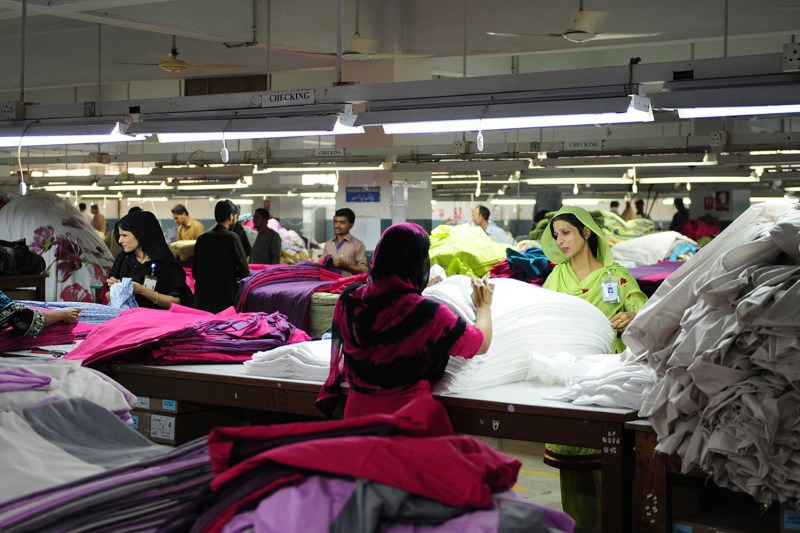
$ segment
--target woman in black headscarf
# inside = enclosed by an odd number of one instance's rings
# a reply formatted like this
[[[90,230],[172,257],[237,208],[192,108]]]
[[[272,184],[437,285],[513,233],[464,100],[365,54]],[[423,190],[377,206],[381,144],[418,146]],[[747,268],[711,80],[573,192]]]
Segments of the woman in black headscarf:
[[[125,278],[131,278],[133,282],[133,293],[139,306],[157,309],[165,309],[175,302],[184,305],[191,305],[192,301],[191,293],[186,283],[185,273],[170,250],[163,235],[161,227],[155,215],[148,211],[131,212],[121,219],[115,227],[115,237],[123,250],[115,259],[108,282],[109,287]]]
[[[400,223],[389,227],[383,234],[374,252],[370,280],[366,283],[344,291],[337,302],[333,317],[333,332],[330,373],[318,396],[317,407],[329,416],[335,408],[341,382],[347,380],[349,388],[344,414],[345,418],[377,413],[392,413],[419,396],[431,397],[431,386],[443,377],[450,355],[468,358],[485,353],[489,348],[492,333],[491,310],[493,287],[482,280],[473,280],[472,295],[477,317],[475,326],[470,325],[444,305],[424,297],[421,293],[428,283],[429,267],[429,237],[421,227],[412,223]]]

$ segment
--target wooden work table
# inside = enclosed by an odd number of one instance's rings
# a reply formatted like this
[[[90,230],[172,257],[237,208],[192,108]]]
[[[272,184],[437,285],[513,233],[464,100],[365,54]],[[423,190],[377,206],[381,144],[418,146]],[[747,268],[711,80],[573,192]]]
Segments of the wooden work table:
[[[635,410],[595,407],[580,407],[546,398],[560,391],[560,387],[537,386],[525,381],[461,394],[438,397],[447,409],[456,431],[461,433],[539,442],[551,442],[602,449],[603,515],[603,532],[631,532],[633,454],[632,434],[625,431],[625,423],[638,418]],[[321,384],[316,382],[261,377],[247,373],[243,365],[212,365],[153,366],[125,364],[113,364],[107,372],[110,376],[137,395],[172,398],[178,400],[323,418],[313,405]]]

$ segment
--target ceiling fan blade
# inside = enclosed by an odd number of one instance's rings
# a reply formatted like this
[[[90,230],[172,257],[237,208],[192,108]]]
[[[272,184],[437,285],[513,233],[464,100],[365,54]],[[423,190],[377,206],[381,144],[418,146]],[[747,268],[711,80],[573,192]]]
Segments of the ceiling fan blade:
[[[351,61],[379,60],[392,59],[413,59],[431,57],[430,55],[412,54],[382,54],[378,53],[374,54],[364,54],[353,51],[343,52],[343,59]]]
[[[246,68],[248,65],[240,64],[202,64],[186,63],[181,65],[186,67],[197,68]]]
[[[129,62],[113,61],[110,63],[115,64],[131,65],[146,66],[159,66],[159,63],[155,63],[133,62]]]
[[[497,32],[488,31],[486,32],[488,35],[500,37],[515,37],[513,38],[522,37],[562,37],[562,33],[548,33],[544,34],[524,33]]]
[[[661,33],[597,33],[592,40],[606,40],[619,39],[640,38],[656,36],[661,35]]]

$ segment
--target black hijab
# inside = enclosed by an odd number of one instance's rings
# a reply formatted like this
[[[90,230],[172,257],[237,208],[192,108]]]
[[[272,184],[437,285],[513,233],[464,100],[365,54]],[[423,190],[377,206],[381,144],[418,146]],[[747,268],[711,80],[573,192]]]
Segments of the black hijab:
[[[170,249],[163,234],[160,224],[154,214],[148,211],[138,211],[125,215],[114,227],[115,239],[119,241],[119,229],[130,232],[136,237],[143,252],[147,254],[153,262],[162,264],[169,263],[179,264]]]

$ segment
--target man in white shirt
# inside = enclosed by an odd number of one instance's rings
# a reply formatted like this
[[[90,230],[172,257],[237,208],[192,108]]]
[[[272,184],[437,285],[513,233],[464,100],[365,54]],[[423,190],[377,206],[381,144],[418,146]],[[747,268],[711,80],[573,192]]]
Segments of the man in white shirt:
[[[483,230],[490,239],[501,244],[515,244],[514,239],[507,234],[504,230],[489,220],[490,216],[490,212],[488,208],[482,205],[478,205],[473,209],[472,216],[472,222]]]

